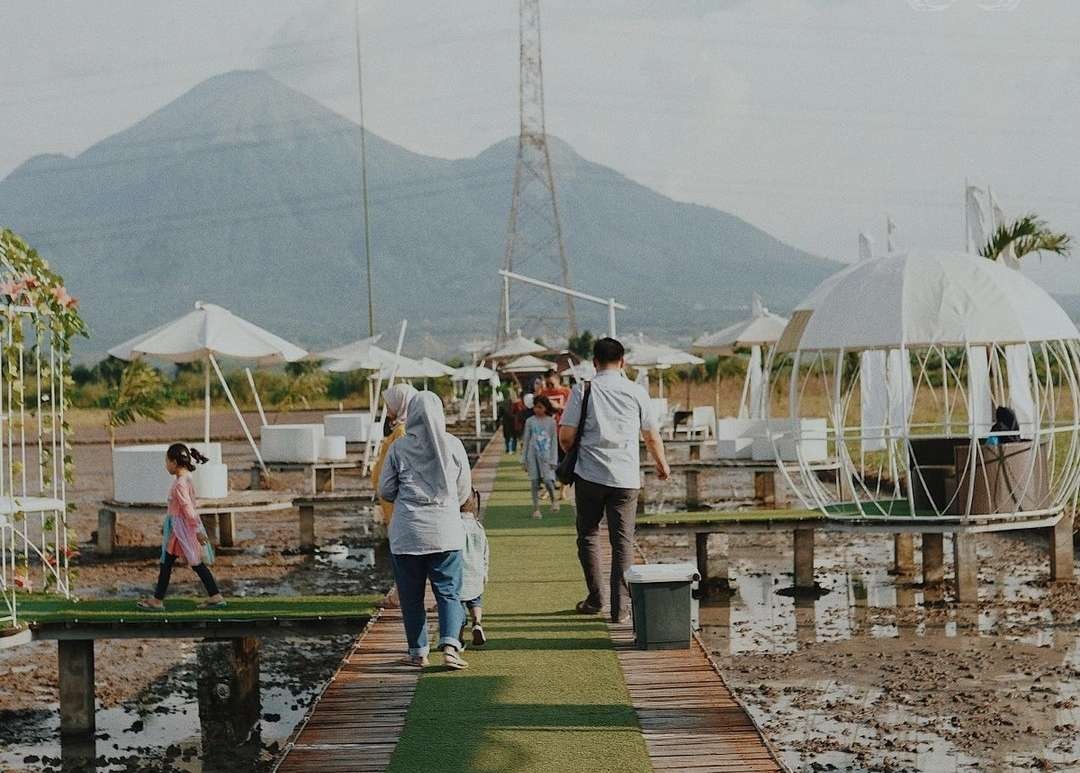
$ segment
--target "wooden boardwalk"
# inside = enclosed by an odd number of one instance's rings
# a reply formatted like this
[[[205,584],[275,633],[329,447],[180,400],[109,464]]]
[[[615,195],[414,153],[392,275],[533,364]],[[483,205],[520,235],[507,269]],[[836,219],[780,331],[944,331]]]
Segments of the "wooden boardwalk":
[[[297,730],[276,770],[280,773],[373,773],[387,770],[404,725],[421,673],[420,669],[397,664],[408,650],[400,609],[382,609],[370,623]],[[473,470],[473,486],[482,493],[485,505],[493,487],[501,446],[497,443],[490,443]]]
[[[654,771],[692,771],[698,773],[770,772],[783,770],[774,753],[744,708],[736,701],[698,639],[694,638],[690,650],[635,650],[631,625],[611,625],[610,630],[629,693],[640,723]]]
[[[747,712],[734,697],[696,636],[689,650],[640,651],[633,648],[633,632],[629,625],[610,625],[609,630],[634,709],[639,720],[653,770],[729,773],[740,771],[759,773],[785,770]],[[294,736],[277,770],[283,773],[356,771],[362,773],[387,770],[403,729],[421,672],[395,663],[407,649],[398,609],[382,611],[371,623]],[[487,447],[474,469],[474,485],[483,493],[490,494],[502,448],[494,442]]]

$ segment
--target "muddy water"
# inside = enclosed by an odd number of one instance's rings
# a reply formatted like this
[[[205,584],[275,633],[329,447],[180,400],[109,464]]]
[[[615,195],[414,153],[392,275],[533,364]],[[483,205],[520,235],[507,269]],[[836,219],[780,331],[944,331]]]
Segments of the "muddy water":
[[[729,554],[733,590],[706,601],[701,611],[702,634],[732,687],[792,770],[902,770],[907,771],[1080,770],[1080,594],[1073,584],[1048,584],[1046,542],[1035,536],[979,536],[980,605],[956,606],[948,593],[890,576],[892,540],[887,536],[818,534],[816,552],[817,581],[826,592],[816,599],[796,599],[778,592],[791,586],[791,534],[713,536],[712,554]],[[642,540],[651,560],[692,560],[693,548],[683,539],[668,537]]]

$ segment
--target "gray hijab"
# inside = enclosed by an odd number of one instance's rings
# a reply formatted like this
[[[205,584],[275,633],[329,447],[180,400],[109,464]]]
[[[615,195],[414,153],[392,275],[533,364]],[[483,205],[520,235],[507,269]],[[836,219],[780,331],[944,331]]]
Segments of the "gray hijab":
[[[432,502],[441,505],[451,501],[456,495],[456,472],[451,470],[452,460],[447,440],[445,415],[440,397],[431,392],[425,391],[417,394],[409,404],[406,422],[406,435],[394,444],[395,452],[416,476],[416,488]]]

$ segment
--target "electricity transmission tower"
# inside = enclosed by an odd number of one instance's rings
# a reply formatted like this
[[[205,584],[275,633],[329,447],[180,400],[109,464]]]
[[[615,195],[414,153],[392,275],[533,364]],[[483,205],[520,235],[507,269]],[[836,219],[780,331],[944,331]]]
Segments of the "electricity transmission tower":
[[[519,101],[520,129],[503,270],[520,272],[570,288],[569,270],[563,239],[545,125],[539,0],[519,0],[520,18],[520,72]],[[519,309],[520,316],[542,323],[552,317],[539,304],[552,304],[550,296],[528,291],[530,303]],[[567,330],[570,337],[578,334],[573,296],[566,295],[565,300]],[[499,339],[504,335],[503,320],[508,313],[509,294],[504,292],[500,312]]]

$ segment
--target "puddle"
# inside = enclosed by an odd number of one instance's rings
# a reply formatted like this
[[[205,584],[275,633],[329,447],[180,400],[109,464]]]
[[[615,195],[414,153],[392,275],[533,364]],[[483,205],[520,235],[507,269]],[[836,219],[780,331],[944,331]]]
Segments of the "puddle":
[[[318,565],[332,567],[336,569],[349,570],[374,568],[376,561],[376,550],[372,547],[352,547],[338,543],[320,547],[314,556]]]
[[[118,706],[97,711],[97,740],[91,747],[58,743],[59,721],[57,711],[5,712],[0,723],[0,769],[7,771],[269,771],[281,747],[351,644],[351,636],[320,639],[263,641],[259,657],[259,690],[252,699],[236,704],[227,681],[220,680],[220,668],[214,668],[218,654],[203,644],[190,646],[191,654],[139,696]]]
[[[1046,542],[1018,536],[980,535],[980,606],[963,608],[953,603],[948,590],[925,588],[890,576],[892,537],[819,533],[816,548],[816,579],[826,592],[817,599],[792,598],[777,592],[791,585],[791,535],[787,533],[713,537],[712,554],[729,551],[733,590],[702,602],[702,635],[731,685],[791,769],[875,771],[1080,770],[1080,587],[1047,582]],[[693,560],[693,545],[671,536],[642,539],[651,560]]]

